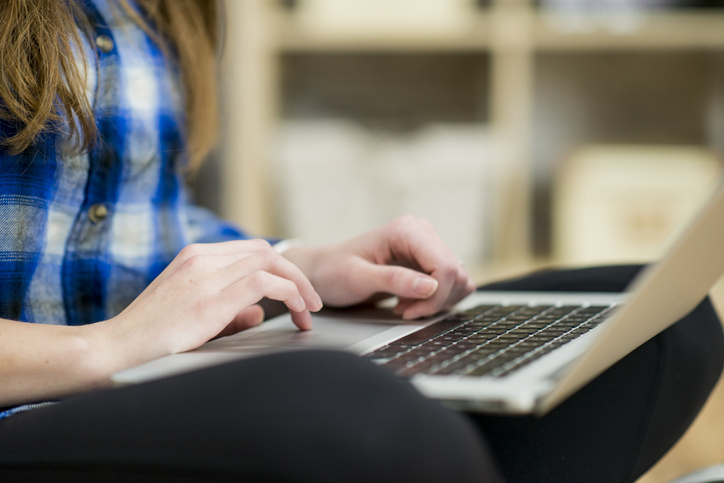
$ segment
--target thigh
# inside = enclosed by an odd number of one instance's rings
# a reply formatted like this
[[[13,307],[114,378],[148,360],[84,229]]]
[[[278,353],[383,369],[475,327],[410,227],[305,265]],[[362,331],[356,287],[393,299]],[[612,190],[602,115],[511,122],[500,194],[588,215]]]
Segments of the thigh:
[[[361,358],[333,351],[307,351],[254,358],[136,386],[93,392],[70,398],[54,406],[29,411],[0,422],[0,480],[27,481],[47,475],[65,475],[71,481],[114,481],[107,478],[132,478],[136,481],[203,481],[208,480],[340,482],[369,481],[499,481],[483,441],[466,418],[422,397],[408,384]]]
[[[690,314],[637,349],[544,417],[502,417],[479,415],[472,416],[489,442],[507,482],[558,482],[562,481],[615,482],[634,481],[659,459],[680,437],[696,416],[717,380],[724,364],[724,341],[720,321],[707,298]],[[640,265],[540,272],[524,278],[492,284],[482,288],[498,290],[605,291],[622,291],[640,270]]]

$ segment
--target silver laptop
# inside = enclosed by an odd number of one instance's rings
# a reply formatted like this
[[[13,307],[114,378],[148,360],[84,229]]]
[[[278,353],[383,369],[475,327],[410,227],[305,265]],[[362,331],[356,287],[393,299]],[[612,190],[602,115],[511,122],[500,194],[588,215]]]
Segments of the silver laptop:
[[[386,309],[326,310],[313,315],[313,330],[305,332],[297,331],[288,314],[274,318],[255,328],[209,342],[194,351],[168,356],[116,374],[112,378],[116,384],[138,383],[238,359],[277,351],[334,348],[361,354],[410,381],[424,394],[459,409],[505,414],[544,414],[643,343],[665,329],[697,306],[724,272],[724,189],[719,189],[661,261],[644,270],[626,294],[587,293],[477,292],[467,297],[450,313],[412,323],[403,321]]]

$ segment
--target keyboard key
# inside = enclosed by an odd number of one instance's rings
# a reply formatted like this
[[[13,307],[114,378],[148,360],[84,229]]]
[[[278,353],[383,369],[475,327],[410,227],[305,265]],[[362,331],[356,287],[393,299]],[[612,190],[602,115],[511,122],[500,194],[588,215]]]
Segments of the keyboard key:
[[[499,335],[490,333],[484,332],[479,332],[469,336],[467,340],[477,341],[481,341],[479,342],[490,340],[495,338]]]
[[[454,374],[464,368],[469,364],[465,363],[459,364],[460,363],[453,362],[430,373],[436,375],[450,375]]]
[[[527,339],[525,340],[532,340],[543,341],[547,342],[552,340],[556,338],[561,335],[558,333],[549,333],[539,332],[532,335]]]
[[[467,316],[471,318],[482,314],[492,309],[497,306],[489,305],[480,305],[462,312],[461,314]]]
[[[468,350],[475,348],[479,346],[480,346],[480,342],[471,340],[469,339],[465,339],[455,344],[455,347],[462,347]]]
[[[482,364],[467,372],[465,375],[470,376],[483,376],[488,374],[495,369],[503,365],[508,361],[502,359],[498,357]]]
[[[488,314],[484,316],[473,319],[474,320],[470,323],[478,323],[490,325],[492,323],[494,323],[504,318],[504,315],[494,316],[492,316]]]
[[[482,331],[478,332],[478,334],[482,333],[499,335],[504,333],[508,331],[508,329],[502,328],[488,327],[490,328],[487,328]]]
[[[516,328],[509,332],[507,333],[509,334],[513,334],[517,335],[519,334],[524,335],[522,334],[527,335],[535,333],[539,331],[541,329],[524,326],[521,326]]]
[[[375,359],[386,359],[394,357],[400,354],[405,351],[397,347],[386,346],[382,348],[378,349],[367,355],[368,358]]]
[[[437,361],[427,359],[419,363],[404,369],[398,374],[402,377],[411,377],[417,374],[422,373],[430,369],[436,365]]]
[[[451,354],[458,355],[469,351],[471,348],[464,347],[459,344],[456,344],[446,349],[446,353]]]
[[[462,322],[458,320],[448,320],[444,319],[440,321],[406,336],[390,344],[391,345],[418,345],[437,336],[445,333],[454,328],[459,326]]]
[[[580,311],[580,312],[584,312],[590,314],[597,314],[610,308],[609,306],[588,306]]]
[[[463,357],[472,362],[477,362],[488,358],[496,352],[494,351],[475,350]]]
[[[533,349],[537,348],[547,343],[547,341],[532,338],[528,338],[520,342],[517,346]]]

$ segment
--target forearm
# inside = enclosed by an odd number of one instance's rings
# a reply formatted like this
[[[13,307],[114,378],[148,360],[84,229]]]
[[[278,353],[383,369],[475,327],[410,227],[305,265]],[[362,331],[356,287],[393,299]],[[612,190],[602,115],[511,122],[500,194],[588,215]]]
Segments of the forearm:
[[[101,327],[97,324],[86,326],[61,326],[27,323],[0,319],[0,407],[26,402],[48,399],[107,385],[111,373],[116,370],[112,354],[102,342]]]
[[[175,353],[192,350],[222,333],[227,334],[261,323],[263,313],[256,303],[264,297],[283,301],[292,312],[292,320],[300,329],[307,330],[312,327],[309,312],[321,309],[321,302],[312,286],[299,269],[277,254],[266,241],[247,240],[213,244],[196,244],[185,247],[167,268],[122,312],[109,320],[83,326],[60,326],[26,323],[0,319],[0,407],[17,403],[44,399],[108,385],[110,376],[115,372]]]

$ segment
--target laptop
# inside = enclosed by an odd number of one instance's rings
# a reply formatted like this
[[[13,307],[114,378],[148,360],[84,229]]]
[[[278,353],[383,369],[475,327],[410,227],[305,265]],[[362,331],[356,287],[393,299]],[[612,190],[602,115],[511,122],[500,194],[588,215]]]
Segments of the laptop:
[[[498,414],[545,414],[626,355],[688,313],[702,301],[724,271],[724,189],[720,188],[659,262],[648,267],[624,294],[597,293],[477,292],[464,299],[451,312],[414,322],[403,321],[388,309],[328,310],[313,315],[313,330],[298,331],[287,314],[276,317],[255,328],[209,342],[194,351],[172,355],[114,374],[111,379],[117,384],[139,383],[234,360],[279,351],[331,348],[357,353],[407,379],[422,393],[457,409]]]

